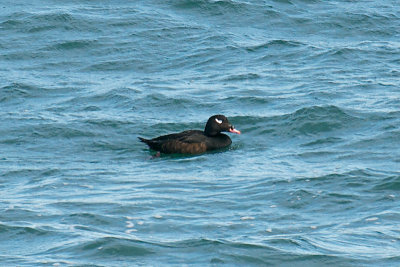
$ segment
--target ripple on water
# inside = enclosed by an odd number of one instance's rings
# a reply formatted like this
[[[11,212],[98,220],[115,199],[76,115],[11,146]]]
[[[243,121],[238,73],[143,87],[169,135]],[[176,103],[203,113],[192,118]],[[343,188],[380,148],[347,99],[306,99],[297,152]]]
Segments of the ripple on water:
[[[400,124],[398,31],[400,20],[392,1],[324,1],[316,0],[232,1],[194,0],[96,3],[92,1],[54,1],[46,3],[4,0],[0,17],[0,182],[2,201],[0,205],[0,262],[7,266],[68,265],[86,266],[155,265],[226,265],[399,266],[399,170],[400,157],[398,146]],[[225,114],[242,134],[231,136],[233,143],[228,149],[196,156],[166,155],[151,160],[152,152],[137,140],[137,136],[150,137],[191,129],[203,129],[206,121],[212,114]]]

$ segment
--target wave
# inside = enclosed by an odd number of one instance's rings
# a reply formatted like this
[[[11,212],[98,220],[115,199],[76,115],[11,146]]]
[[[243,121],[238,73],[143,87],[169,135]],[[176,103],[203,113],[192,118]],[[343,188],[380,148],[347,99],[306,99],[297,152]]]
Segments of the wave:
[[[86,31],[99,32],[99,28],[97,23],[93,23],[88,16],[80,16],[76,14],[64,12],[44,12],[42,13],[33,13],[23,19],[24,25],[25,30],[29,33],[40,33],[44,31],[56,30],[77,31]]]
[[[21,83],[15,82],[17,83],[12,83],[8,85],[3,86],[0,90],[0,103],[9,102],[14,102],[17,100],[22,100],[30,98],[36,97],[40,91],[40,88],[36,86],[23,83]]]
[[[265,254],[272,255],[278,250],[264,245],[207,239],[203,238],[168,242],[147,242],[132,238],[114,237],[102,237],[93,241],[81,242],[78,244],[70,244],[68,247],[64,246],[48,250],[44,254],[51,254],[55,253],[59,254],[70,253],[91,258],[102,258],[113,261],[114,258],[137,259],[150,257],[163,259],[163,252],[178,256],[168,260],[170,264],[176,264],[180,262],[186,262],[189,254],[193,256],[192,260],[202,254],[198,252],[211,250],[215,251],[212,257],[195,260],[206,263],[219,262],[231,262],[236,259],[241,262],[253,263],[258,262],[258,263],[267,262],[268,256]],[[177,255],[184,252],[185,257]],[[251,253],[246,256],[246,251]]]
[[[400,175],[392,175],[394,176],[390,176],[381,180],[381,179],[375,182],[374,185],[371,190],[373,191],[377,190],[375,191],[400,191]]]
[[[364,150],[373,150],[373,153],[379,153],[379,148],[382,149],[389,149],[393,148],[392,144],[393,144],[399,140],[400,136],[400,130],[395,129],[397,130],[389,130],[383,131],[377,134],[373,134],[372,136],[368,136],[356,141],[352,142],[349,146],[349,148],[351,148],[359,150],[363,149]],[[386,125],[383,127],[387,127]]]
[[[92,241],[80,242],[77,244],[70,244],[69,246],[65,246],[65,245],[48,250],[46,253],[72,253],[76,255],[81,255],[87,257],[118,257],[122,256],[126,257],[135,258],[139,256],[145,256],[154,253],[151,247],[151,243],[133,239],[117,237],[101,237],[103,238],[98,238]]]
[[[134,260],[143,264],[147,262],[162,261],[166,264],[180,264],[187,263],[189,259],[199,264],[206,264],[273,265],[291,262],[298,264],[310,264],[318,262],[323,262],[327,264],[335,264],[346,262],[362,262],[366,263],[361,256],[357,257],[344,253],[338,247],[332,248],[326,241],[311,237],[304,238],[295,235],[283,237],[273,237],[267,238],[264,244],[237,241],[217,240],[202,238],[168,242],[147,242],[132,238],[114,237],[106,237],[98,238],[92,241],[80,242],[77,244],[69,244],[50,249],[40,255],[64,254],[72,260],[78,256],[79,260],[74,260],[78,263],[84,263],[93,259],[102,259],[106,265],[118,262],[122,259],[125,261]],[[307,247],[313,249],[313,251],[306,250]],[[171,256],[165,258],[165,253]],[[349,243],[343,245],[351,246]]]
[[[98,41],[94,40],[70,40],[66,41],[60,42],[49,47],[45,50],[55,50],[62,51],[67,50],[86,49],[93,49],[98,43]]]
[[[0,88],[0,103],[13,104],[20,103],[18,102],[40,99],[44,99],[53,97],[61,95],[65,93],[68,93],[74,90],[73,88],[66,86],[44,86],[33,83],[11,82],[6,85]]]
[[[244,132],[248,132],[260,135],[267,134],[274,136],[288,136],[292,137],[301,135],[306,136],[323,134],[328,132],[332,132],[343,129],[348,129],[351,124],[354,128],[354,124],[362,121],[358,118],[351,115],[339,107],[331,105],[332,106],[313,106],[302,108],[292,113],[269,117],[251,117],[247,116],[241,117],[235,117],[231,119],[237,122],[235,124],[244,126]],[[331,136],[328,140],[333,140]]]
[[[298,41],[285,40],[279,39],[275,39],[277,40],[272,40],[261,44],[249,46],[246,47],[246,50],[250,52],[257,52],[261,50],[272,49],[270,48],[277,49],[286,49],[303,47],[307,47],[309,45]]]
[[[1,224],[0,222],[0,231],[3,235],[3,238],[5,238],[5,233],[9,239],[12,239],[17,237],[20,238],[20,236],[25,236],[25,238],[36,236],[42,236],[49,235],[49,236],[53,234],[53,231],[46,230],[42,229],[38,229],[37,227],[23,226],[12,226],[5,224]]]
[[[38,169],[28,168],[21,168],[17,169],[11,170],[4,172],[4,177],[8,179],[16,179],[20,177],[29,177],[32,179],[31,182],[32,183],[38,182],[33,178],[48,177],[53,177],[60,174],[60,170],[57,168]]]
[[[255,5],[247,2],[234,1],[230,0],[202,0],[198,1],[194,0],[180,0],[178,1],[172,1],[175,7],[181,9],[197,9],[201,10],[205,12],[209,12],[215,15],[219,14],[223,14],[227,12],[240,12]]]
[[[227,77],[223,78],[222,81],[230,82],[239,81],[243,81],[256,80],[262,78],[262,76],[256,73],[253,73],[249,72],[251,73],[233,74],[227,75]],[[232,96],[231,98],[233,98]]]
[[[49,111],[56,111],[60,112],[69,111],[69,112],[76,111],[98,111],[102,110],[106,108],[112,108],[126,110],[126,109],[130,110],[135,109],[134,100],[135,98],[141,91],[135,88],[125,87],[117,88],[103,91],[99,93],[92,93],[88,94],[80,95],[58,102],[54,105],[46,109]]]
[[[33,34],[41,33],[45,31],[50,31],[55,29],[66,30],[78,30],[89,29],[92,31],[97,31],[98,29],[96,25],[91,22],[87,16],[81,16],[71,13],[55,11],[56,12],[14,12],[8,15],[8,19],[0,24],[4,30],[17,30]]]
[[[31,127],[32,137],[47,139],[52,138],[59,137],[64,139],[68,139],[80,137],[94,137],[98,135],[92,130],[86,127],[82,127],[82,126],[78,124],[64,123],[45,123],[43,124]]]

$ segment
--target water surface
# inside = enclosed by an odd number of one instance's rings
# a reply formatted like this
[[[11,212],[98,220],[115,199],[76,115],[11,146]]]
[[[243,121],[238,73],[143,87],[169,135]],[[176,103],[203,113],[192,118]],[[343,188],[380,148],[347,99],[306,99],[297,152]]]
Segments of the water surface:
[[[110,266],[209,265],[250,266],[254,265],[303,266],[398,266],[400,262],[399,200],[400,180],[400,71],[400,9],[397,1],[323,1],[317,0],[233,1],[189,0],[167,1],[49,1],[45,5],[40,1],[4,1],[0,5],[0,233],[0,261],[2,266]],[[150,137],[191,129],[202,129],[209,116],[224,113],[243,134],[232,136],[233,143],[229,149],[196,156],[167,156],[151,159],[152,152],[137,140],[137,136]]]

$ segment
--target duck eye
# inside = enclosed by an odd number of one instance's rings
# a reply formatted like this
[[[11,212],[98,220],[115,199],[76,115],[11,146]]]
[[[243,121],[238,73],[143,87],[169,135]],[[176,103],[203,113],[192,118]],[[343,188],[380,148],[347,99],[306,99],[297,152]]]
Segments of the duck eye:
[[[220,120],[217,118],[215,118],[215,120],[218,124],[222,124],[222,120]]]

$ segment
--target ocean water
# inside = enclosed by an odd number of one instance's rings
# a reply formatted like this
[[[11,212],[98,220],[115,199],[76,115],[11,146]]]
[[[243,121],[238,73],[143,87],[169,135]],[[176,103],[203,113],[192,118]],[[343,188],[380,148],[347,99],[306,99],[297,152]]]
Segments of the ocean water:
[[[400,4],[393,0],[369,1],[332,0],[212,0],[88,1],[21,1],[1,0],[0,8],[0,266],[349,266],[400,266]],[[152,159],[153,152],[137,140],[138,135],[148,138],[189,129],[202,129],[210,115],[225,114],[242,134],[231,136],[233,143],[228,149],[195,156],[165,155]]]

